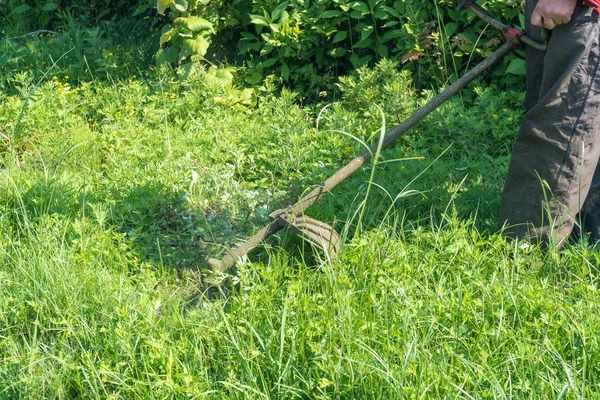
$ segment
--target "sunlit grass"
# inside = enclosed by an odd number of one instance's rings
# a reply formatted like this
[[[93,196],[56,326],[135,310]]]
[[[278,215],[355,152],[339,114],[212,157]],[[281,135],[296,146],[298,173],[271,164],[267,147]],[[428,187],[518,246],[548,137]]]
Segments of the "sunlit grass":
[[[288,205],[363,149],[357,139],[371,143],[380,135],[382,108],[388,125],[393,125],[419,106],[407,75],[386,64],[348,79],[335,100],[301,107],[292,93],[257,92],[260,102],[254,107],[218,103],[228,89],[208,87],[200,75],[181,83],[168,71],[155,71],[140,78],[72,80],[68,72],[36,81],[24,79],[0,94],[0,398],[458,398],[591,398],[599,391],[598,249],[575,244],[561,253],[507,243],[495,230],[498,200],[520,111],[520,94],[497,92],[494,87],[472,89],[478,95],[451,102],[364,169],[351,177],[307,212],[336,226],[346,240],[339,257],[332,260],[321,254],[306,255],[285,232],[234,270],[237,289],[208,300],[202,293],[200,280],[208,257],[220,255],[265,224],[271,211]],[[389,84],[379,85],[381,75]]]

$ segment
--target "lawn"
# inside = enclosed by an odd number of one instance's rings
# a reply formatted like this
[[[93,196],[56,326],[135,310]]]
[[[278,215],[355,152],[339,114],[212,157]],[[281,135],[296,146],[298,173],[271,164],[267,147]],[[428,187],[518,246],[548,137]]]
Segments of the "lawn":
[[[105,398],[109,399],[152,398],[395,399],[418,398],[593,398],[600,391],[600,302],[597,248],[579,242],[560,252],[505,241],[496,228],[497,210],[512,143],[522,112],[522,93],[499,82],[478,81],[381,154],[377,163],[367,165],[307,211],[309,215],[334,225],[343,238],[343,248],[335,260],[310,249],[288,232],[282,232],[222,277],[210,273],[207,258],[220,256],[266,224],[270,212],[289,205],[379,138],[436,93],[416,89],[409,73],[390,61],[342,78],[335,89],[321,91],[308,101],[294,92],[267,82],[260,87],[243,88],[233,75],[215,79],[200,72],[186,79],[168,67],[142,68],[140,47],[112,43],[98,33],[74,29],[61,34],[0,41],[0,352],[0,398]]]

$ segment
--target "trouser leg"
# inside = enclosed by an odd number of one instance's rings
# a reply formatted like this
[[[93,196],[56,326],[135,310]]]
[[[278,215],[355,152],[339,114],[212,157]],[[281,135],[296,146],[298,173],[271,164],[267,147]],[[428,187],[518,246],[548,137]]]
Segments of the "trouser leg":
[[[576,221],[573,232],[575,239],[579,239],[582,234],[592,243],[597,243],[600,239],[599,231],[600,221],[600,164],[596,168],[592,181],[589,192],[582,209]]]
[[[569,24],[559,26],[553,30],[545,53],[530,49],[526,50],[527,85],[526,100],[526,113],[515,142],[500,209],[499,225],[508,236],[532,240],[538,239],[546,243],[554,241],[560,246],[572,230],[577,215],[583,206],[591,186],[600,155],[600,59],[600,37],[598,14],[588,7],[579,3]],[[537,1],[527,1],[526,17],[528,33],[541,39],[540,30],[530,25],[530,16]]]

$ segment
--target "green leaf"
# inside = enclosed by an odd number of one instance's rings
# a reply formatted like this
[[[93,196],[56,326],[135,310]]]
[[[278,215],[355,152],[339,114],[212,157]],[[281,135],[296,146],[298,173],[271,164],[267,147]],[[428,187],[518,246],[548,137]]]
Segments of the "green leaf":
[[[520,26],[517,28],[521,29],[524,29],[525,25],[525,17],[523,13],[519,13],[519,20]]]
[[[57,4],[52,2],[47,2],[49,3],[46,3],[40,8],[44,11],[52,11],[58,8],[58,6]]]
[[[27,4],[21,4],[21,5],[16,7],[12,10],[12,14],[21,14],[26,12],[30,10],[32,8]]]
[[[446,24],[445,23],[444,29],[447,37],[450,37],[455,34],[458,28],[458,24],[455,22],[450,22]]]
[[[457,21],[463,19],[461,18],[463,11],[459,11],[454,9],[455,8],[448,8],[447,11],[449,15],[451,20]]]
[[[251,21],[249,21],[253,24],[261,26],[268,26],[269,22],[267,21],[265,17],[258,15],[250,15]]]
[[[147,11],[151,6],[151,5],[147,3],[145,4],[141,4],[137,7],[132,15],[132,16],[136,16],[141,14]]]
[[[282,23],[289,20],[289,14],[285,9],[281,14],[281,15],[279,19],[280,23]]]
[[[170,5],[174,3],[174,0],[157,0],[157,10],[159,14],[164,15],[165,11]]]
[[[159,41],[161,46],[162,45],[168,42],[172,37],[172,36],[178,32],[177,28],[173,28],[166,32],[161,35]]]
[[[384,40],[386,41],[392,39],[398,38],[402,36],[403,34],[402,30],[396,29],[394,30],[388,31],[384,34],[383,39]]]
[[[277,63],[277,58],[270,58],[260,64],[261,67],[263,68],[267,68],[272,66]]]
[[[358,65],[361,66],[362,66],[368,63],[373,57],[372,55],[368,55],[361,57],[358,61]]]
[[[274,49],[275,48],[271,45],[266,45],[260,50],[260,54],[261,56],[265,56],[272,52]]]
[[[339,10],[329,10],[324,12],[319,16],[322,18],[333,18],[338,16],[343,15],[343,12]]]
[[[174,0],[174,5],[177,11],[182,12],[183,12],[187,11],[188,7],[188,4],[186,0]]]
[[[329,51],[328,54],[335,58],[338,58],[344,56],[347,52],[347,50],[343,48],[339,47],[338,47]]]
[[[279,5],[275,8],[271,14],[271,20],[274,21],[275,21],[281,17],[283,12],[287,7],[288,5],[288,1],[285,1]]]
[[[363,13],[370,13],[370,11],[369,7],[366,3],[359,1],[355,1],[351,3],[350,4],[350,8],[352,8],[354,10],[359,11]]]
[[[373,44],[373,40],[368,38],[364,40],[362,40],[360,41],[353,46],[354,48],[358,48],[358,49],[371,47]]]
[[[245,89],[241,91],[237,89],[228,89],[226,97],[216,96],[214,98],[215,103],[230,106],[241,104],[243,105],[252,106],[256,104],[256,97],[252,89]]]
[[[383,45],[385,44],[379,44],[381,45],[377,46],[377,52],[379,56],[384,58],[388,58],[389,55],[387,46]]]
[[[182,17],[178,18],[173,21],[176,24],[183,26],[193,32],[208,31],[212,31],[213,27],[212,23],[202,18],[194,16],[189,17]]]
[[[242,90],[240,96],[239,95],[240,101],[240,103],[246,105],[254,105],[256,102],[254,91],[253,89],[247,88]]]
[[[48,23],[50,19],[50,15],[49,12],[44,12],[40,15],[39,20],[40,26],[45,27]]]
[[[193,39],[185,39],[183,42],[180,54],[180,59],[193,55],[197,55],[204,56],[206,53],[210,44],[203,36],[199,36]]]
[[[400,18],[400,13],[395,9],[391,7],[387,6],[385,6],[385,9],[388,13],[389,14],[396,18]]]
[[[196,63],[192,62],[187,62],[189,63],[182,64],[178,69],[177,73],[180,80],[185,81],[189,79],[196,71],[197,70]]]
[[[388,14],[386,10],[384,8],[378,7],[378,9],[377,7],[373,13],[373,15],[374,17],[380,20],[383,20],[388,18]]]
[[[338,31],[334,37],[332,44],[333,43],[337,43],[346,39],[347,37],[347,31]]]
[[[402,1],[399,0],[399,1],[394,2],[393,8],[398,11],[398,12],[400,15],[404,15],[406,12],[406,4]]]
[[[249,32],[240,32],[240,36],[241,35],[243,39],[250,40],[255,40],[258,38],[255,35]]]
[[[175,63],[177,60],[178,51],[179,49],[174,47],[170,47],[160,51],[159,50],[156,60],[157,65],[159,65],[167,63]]]
[[[374,28],[371,26],[367,26],[361,33],[361,41],[365,41],[374,31]]]
[[[281,67],[281,71],[282,77],[284,81],[288,81],[290,72],[288,65],[284,63]]]
[[[220,87],[224,88],[226,87],[230,87],[233,83],[234,76],[232,72],[235,71],[233,68],[218,68],[214,66],[211,66],[206,73],[205,78],[208,84],[214,87]]]
[[[248,72],[245,78],[245,81],[249,84],[253,86],[260,84],[263,81],[264,77],[262,71],[263,70],[259,70],[253,69]]]
[[[525,60],[518,58],[516,58],[512,60],[507,68],[506,72],[510,74],[517,75],[524,75],[525,73]]]

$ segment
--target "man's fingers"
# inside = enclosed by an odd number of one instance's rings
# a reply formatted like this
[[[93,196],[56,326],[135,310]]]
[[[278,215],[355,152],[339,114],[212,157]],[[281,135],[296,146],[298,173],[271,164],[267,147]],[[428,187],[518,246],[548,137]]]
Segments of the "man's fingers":
[[[543,25],[546,29],[551,30],[553,30],[557,25],[553,19],[551,18],[544,18],[543,21]]]
[[[531,20],[532,25],[537,26],[543,27],[549,30],[551,30],[555,28],[557,24],[552,18],[548,17],[544,17],[539,13],[534,11],[532,15]]]
[[[531,23],[536,26],[542,26],[550,30],[554,29],[558,25],[569,23],[578,0],[539,0],[531,16]]]
[[[544,26],[544,22],[542,17],[540,13],[535,10],[532,15],[531,17],[531,21],[532,25],[537,26]]]

